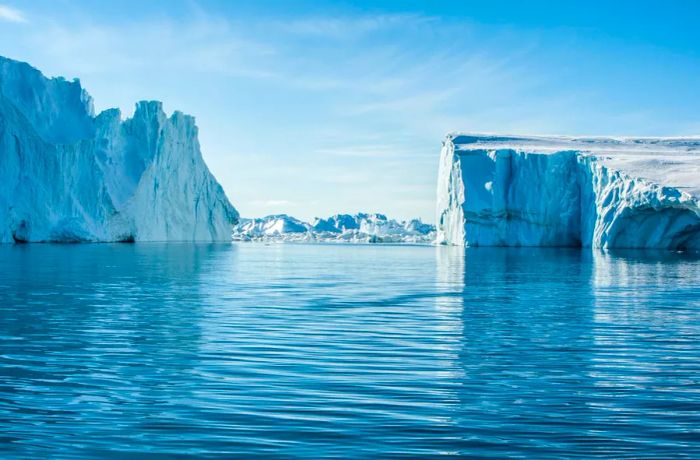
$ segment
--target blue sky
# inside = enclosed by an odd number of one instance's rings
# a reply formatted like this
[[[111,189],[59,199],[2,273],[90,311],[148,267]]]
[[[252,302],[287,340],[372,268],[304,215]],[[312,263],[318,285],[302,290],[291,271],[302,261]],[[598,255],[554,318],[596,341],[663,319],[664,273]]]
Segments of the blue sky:
[[[627,135],[700,135],[700,2],[590,1],[419,2],[415,1],[334,2],[136,1],[0,1],[0,55],[29,62],[51,76],[78,77],[94,98],[97,111],[116,106],[129,116],[137,99],[162,99],[168,112],[178,109],[196,116],[204,158],[244,217],[284,212],[306,219],[341,212],[383,212],[399,218],[419,217],[433,222],[438,153],[444,133],[457,130],[513,133]]]

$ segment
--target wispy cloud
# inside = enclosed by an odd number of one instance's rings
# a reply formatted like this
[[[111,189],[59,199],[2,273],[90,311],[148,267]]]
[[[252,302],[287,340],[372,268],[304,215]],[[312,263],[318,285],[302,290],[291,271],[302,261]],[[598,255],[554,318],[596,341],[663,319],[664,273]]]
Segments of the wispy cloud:
[[[337,17],[315,17],[292,20],[284,24],[283,28],[289,32],[300,35],[338,39],[357,38],[370,33],[405,27],[410,27],[424,24],[433,20],[429,17],[415,14],[388,14],[386,15],[371,15],[341,18]]]
[[[23,13],[19,10],[15,8],[8,6],[0,4],[0,21],[5,21],[19,23],[23,23],[27,22],[26,18]]]
[[[34,43],[43,47],[52,55],[67,59],[76,73],[93,73],[118,71],[171,70],[185,70],[208,73],[226,74],[230,76],[240,75],[255,78],[265,77],[267,72],[243,64],[254,61],[250,57],[268,56],[273,52],[271,48],[253,40],[246,39],[235,33],[227,22],[209,19],[183,24],[171,21],[139,22],[116,25],[83,24],[67,26],[56,22],[47,23],[41,33],[34,36]]]

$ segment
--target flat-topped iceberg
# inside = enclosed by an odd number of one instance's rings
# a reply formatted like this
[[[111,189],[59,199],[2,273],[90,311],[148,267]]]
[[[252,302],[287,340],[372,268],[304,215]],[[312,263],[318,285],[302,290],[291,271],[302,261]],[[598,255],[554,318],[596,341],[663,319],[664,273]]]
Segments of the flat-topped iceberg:
[[[94,116],[92,100],[77,80],[70,82],[60,78],[47,78],[28,64],[0,57],[0,242],[161,241],[230,241],[232,225],[237,222],[238,214],[202,159],[194,118],[178,112],[166,117],[160,102],[139,102],[132,118],[123,121],[119,110],[111,109]]]
[[[354,215],[346,214],[339,214],[326,218],[316,218],[313,222],[309,223],[284,214],[276,215],[253,219],[241,219],[240,223],[234,227],[233,236],[234,240],[245,241],[292,242],[337,242],[360,243],[432,243],[435,238],[435,227],[424,223],[418,219],[406,221],[398,221],[388,218],[382,214],[359,213]]]
[[[582,138],[545,136],[513,136],[449,134],[443,144],[439,169],[437,201],[437,239],[439,243],[474,246],[577,246],[607,248],[651,248],[681,250],[700,250],[700,138],[653,138],[631,139]]]

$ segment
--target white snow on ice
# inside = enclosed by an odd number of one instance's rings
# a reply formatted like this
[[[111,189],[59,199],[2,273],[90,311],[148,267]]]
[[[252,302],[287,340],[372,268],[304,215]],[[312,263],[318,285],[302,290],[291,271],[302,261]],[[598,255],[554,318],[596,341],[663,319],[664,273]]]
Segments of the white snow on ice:
[[[699,249],[700,242],[700,138],[615,138],[548,136],[515,136],[453,133],[447,136],[442,149],[438,182],[438,243],[478,246],[587,246],[611,248]]]

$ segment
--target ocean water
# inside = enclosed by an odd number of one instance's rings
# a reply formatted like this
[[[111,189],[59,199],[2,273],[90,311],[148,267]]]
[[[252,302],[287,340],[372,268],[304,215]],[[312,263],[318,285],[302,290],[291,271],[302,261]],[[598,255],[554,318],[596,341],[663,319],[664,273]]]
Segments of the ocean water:
[[[29,245],[0,247],[0,458],[266,458],[429,458],[441,456],[547,458],[698,458],[700,454],[700,258],[683,254],[631,252],[611,253],[557,249],[460,249],[447,247],[234,244],[229,245],[127,244],[123,245]]]

